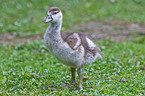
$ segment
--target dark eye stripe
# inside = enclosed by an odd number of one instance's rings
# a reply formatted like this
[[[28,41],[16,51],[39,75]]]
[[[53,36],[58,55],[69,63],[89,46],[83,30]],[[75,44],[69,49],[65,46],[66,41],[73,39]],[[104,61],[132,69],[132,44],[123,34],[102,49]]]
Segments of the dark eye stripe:
[[[53,15],[54,14],[60,13],[57,11],[53,11]]]

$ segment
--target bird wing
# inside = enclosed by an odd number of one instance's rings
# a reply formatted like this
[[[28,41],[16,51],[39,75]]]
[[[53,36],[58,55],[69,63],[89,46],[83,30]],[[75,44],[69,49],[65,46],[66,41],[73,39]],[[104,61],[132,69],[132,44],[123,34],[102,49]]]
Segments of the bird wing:
[[[77,32],[69,31],[67,32],[62,32],[62,37],[65,42],[67,42],[70,47],[74,50],[75,50],[80,46],[82,45],[84,47],[85,53],[86,55],[86,53],[90,53],[94,55],[95,56],[97,54],[99,54],[99,57],[104,57],[104,55],[101,51],[98,45],[97,45],[91,40],[83,33],[81,32]]]
[[[68,43],[69,46],[74,50],[76,50],[81,44],[81,40],[78,33],[69,31],[70,32],[63,32],[62,35],[63,40]]]

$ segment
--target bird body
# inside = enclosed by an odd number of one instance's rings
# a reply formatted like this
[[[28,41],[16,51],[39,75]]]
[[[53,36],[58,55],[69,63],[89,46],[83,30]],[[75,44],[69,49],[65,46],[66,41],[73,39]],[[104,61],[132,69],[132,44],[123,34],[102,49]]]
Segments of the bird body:
[[[75,79],[75,69],[78,68],[79,82],[80,80],[79,87],[81,89],[82,89],[82,85],[81,85],[83,77],[83,66],[90,64],[95,61],[96,58],[98,57],[102,58],[103,56],[103,54],[98,46],[91,40],[85,35],[83,33],[79,32],[61,32],[62,23],[62,19],[63,17],[61,12],[59,8],[55,7],[50,7],[48,11],[48,14],[45,21],[43,22],[50,22],[49,26],[46,31],[44,35],[44,42],[50,53],[56,57],[59,60],[66,65],[71,67],[72,80],[72,83],[76,82]]]
[[[49,32],[51,33],[46,33],[44,36],[44,40],[45,44],[47,47],[50,53],[55,56],[55,57],[66,65],[67,65],[73,68],[77,68],[81,67],[81,66],[83,63],[84,59],[82,59],[84,55],[84,48],[81,46],[79,46],[79,50],[77,49],[78,50],[73,50],[68,44],[67,42],[63,41],[63,39],[59,37],[61,37],[61,34],[58,34],[56,31],[55,35],[53,30],[52,32],[54,33]]]

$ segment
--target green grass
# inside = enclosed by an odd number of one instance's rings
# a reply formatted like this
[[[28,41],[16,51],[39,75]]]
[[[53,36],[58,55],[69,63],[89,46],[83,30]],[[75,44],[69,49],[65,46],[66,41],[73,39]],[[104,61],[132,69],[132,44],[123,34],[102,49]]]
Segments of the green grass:
[[[115,2],[111,2],[111,0],[61,0],[24,0],[26,1],[20,0],[1,0],[0,3],[0,18],[0,33],[12,33],[16,35],[18,34],[21,36],[33,35],[38,34],[44,33],[48,25],[44,25],[43,21],[47,13],[48,8],[54,6],[55,6],[59,7],[62,11],[64,15],[63,31],[64,30],[70,30],[70,27],[75,24],[78,23],[93,21],[105,21],[107,20],[112,21],[131,22],[144,23],[145,21],[145,11],[144,13],[145,5],[144,7],[145,1],[143,0],[115,0]]]
[[[84,68],[85,72],[84,73],[85,76],[89,76],[89,78],[83,83],[84,89],[83,91],[78,91],[73,85],[73,88],[69,87],[65,87],[66,84],[62,81],[62,78],[70,83],[70,67],[66,66],[61,63],[54,57],[50,55],[44,45],[43,41],[30,42],[24,45],[17,45],[13,46],[0,44],[0,95],[4,96],[7,95],[57,95],[65,95],[69,96],[80,95],[117,95],[126,95],[130,96],[139,95],[145,95],[145,43],[145,37],[135,39],[131,42],[127,41],[123,43],[117,43],[113,41],[109,40],[103,40],[102,42],[98,42],[106,56],[103,60],[97,60],[92,64]],[[144,13],[145,5],[144,7],[145,1],[143,0],[115,0],[115,2],[111,2],[111,0],[0,0],[0,34],[9,33],[16,35],[25,36],[30,35],[43,34],[45,31],[48,25],[43,23],[43,21],[47,13],[48,8],[54,6],[59,7],[62,11],[64,15],[63,31],[70,30],[73,25],[77,23],[84,23],[94,21],[126,22],[145,23],[145,11]],[[123,78],[128,81],[125,82],[121,81],[122,77]],[[95,86],[92,88],[84,88],[87,86]]]
[[[25,45],[10,46],[6,45],[0,45],[0,82],[0,95],[45,95],[62,95],[71,96],[78,95],[76,96],[85,95],[128,95],[145,95],[145,54],[145,42],[139,39],[135,39],[134,41],[130,42],[127,41],[123,43],[116,43],[110,40],[105,40],[99,43],[103,52],[105,53],[106,57],[102,60],[97,60],[92,64],[84,68],[85,72],[84,73],[85,76],[89,76],[89,78],[83,83],[84,89],[83,91],[78,91],[77,89],[73,89],[68,87],[64,88],[65,83],[62,80],[62,78],[70,83],[70,68],[64,65],[48,53],[47,49],[44,46],[43,41],[35,41],[35,43],[31,42]],[[128,82],[120,82],[121,78],[125,78]],[[85,88],[85,86],[91,86],[95,86],[92,88]]]

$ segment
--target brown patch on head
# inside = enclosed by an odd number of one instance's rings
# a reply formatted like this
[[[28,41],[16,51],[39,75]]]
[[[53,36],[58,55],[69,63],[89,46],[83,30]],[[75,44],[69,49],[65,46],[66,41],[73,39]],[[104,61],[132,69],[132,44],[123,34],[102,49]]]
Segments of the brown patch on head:
[[[49,10],[49,12],[53,11],[57,11],[60,12],[60,9],[57,7],[50,7]]]

